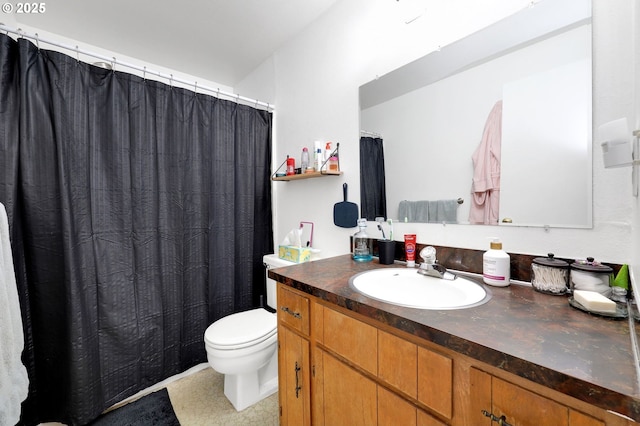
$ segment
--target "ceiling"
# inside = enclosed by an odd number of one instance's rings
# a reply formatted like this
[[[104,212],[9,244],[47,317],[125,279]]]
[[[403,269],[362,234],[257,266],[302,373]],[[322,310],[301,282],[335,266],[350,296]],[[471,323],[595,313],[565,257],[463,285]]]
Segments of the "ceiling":
[[[18,23],[29,26],[138,59],[146,64],[153,64],[209,80],[232,88],[281,46],[325,12],[336,0],[193,0],[184,2],[164,0],[58,0],[46,3],[46,13],[13,15]]]

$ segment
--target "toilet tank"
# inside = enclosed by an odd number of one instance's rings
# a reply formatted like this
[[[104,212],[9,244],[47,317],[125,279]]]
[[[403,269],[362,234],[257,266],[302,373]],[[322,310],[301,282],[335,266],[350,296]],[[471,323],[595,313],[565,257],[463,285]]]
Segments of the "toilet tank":
[[[274,268],[295,265],[296,263],[279,258],[277,254],[268,254],[263,257],[263,262],[265,266],[266,282],[267,301],[267,305],[274,309],[277,309],[276,292],[276,281],[268,277],[268,270]]]

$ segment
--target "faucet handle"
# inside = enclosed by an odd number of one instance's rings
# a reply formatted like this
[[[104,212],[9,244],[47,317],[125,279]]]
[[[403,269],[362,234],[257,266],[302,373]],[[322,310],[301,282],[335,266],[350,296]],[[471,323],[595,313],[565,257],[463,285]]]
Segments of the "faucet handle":
[[[423,275],[432,276],[448,280],[453,280],[457,278],[457,275],[448,271],[444,266],[437,263],[436,256],[436,249],[431,246],[426,246],[420,251],[420,255],[423,260],[417,272]]]
[[[434,247],[430,246],[425,246],[420,252],[420,256],[423,260],[423,263],[433,264],[436,263],[436,250]]]

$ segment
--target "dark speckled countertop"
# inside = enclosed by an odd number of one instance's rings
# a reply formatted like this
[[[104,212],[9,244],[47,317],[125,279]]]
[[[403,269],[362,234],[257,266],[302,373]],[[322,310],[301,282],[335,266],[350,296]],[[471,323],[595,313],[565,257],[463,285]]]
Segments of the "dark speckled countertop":
[[[628,320],[616,320],[595,316],[570,307],[565,296],[546,295],[535,291],[529,286],[512,284],[508,287],[489,287],[493,297],[485,305],[459,310],[424,310],[401,307],[373,300],[353,290],[348,284],[349,278],[360,272],[383,267],[403,267],[402,262],[387,266],[379,264],[376,258],[370,263],[355,263],[349,254],[302,264],[269,270],[269,276],[291,287],[428,340],[465,355],[604,409],[613,411],[640,421],[640,392]]]

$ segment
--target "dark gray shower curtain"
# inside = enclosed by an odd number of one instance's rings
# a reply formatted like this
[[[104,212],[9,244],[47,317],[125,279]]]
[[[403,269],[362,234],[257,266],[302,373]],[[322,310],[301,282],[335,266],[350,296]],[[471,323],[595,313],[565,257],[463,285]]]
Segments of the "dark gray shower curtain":
[[[383,140],[378,137],[368,137],[362,136],[359,143],[360,163],[361,217],[365,218],[372,221],[377,217],[382,217],[387,219],[386,187]]]
[[[210,323],[224,315],[254,307],[264,289],[263,255],[273,250],[270,179],[272,113],[126,74],[93,67],[61,53],[39,50],[27,40],[0,36],[0,200],[8,210],[25,334],[24,360],[30,376],[30,394],[23,406],[22,423],[35,424],[46,420],[85,425],[107,407],[156,382],[206,360],[202,334]]]

